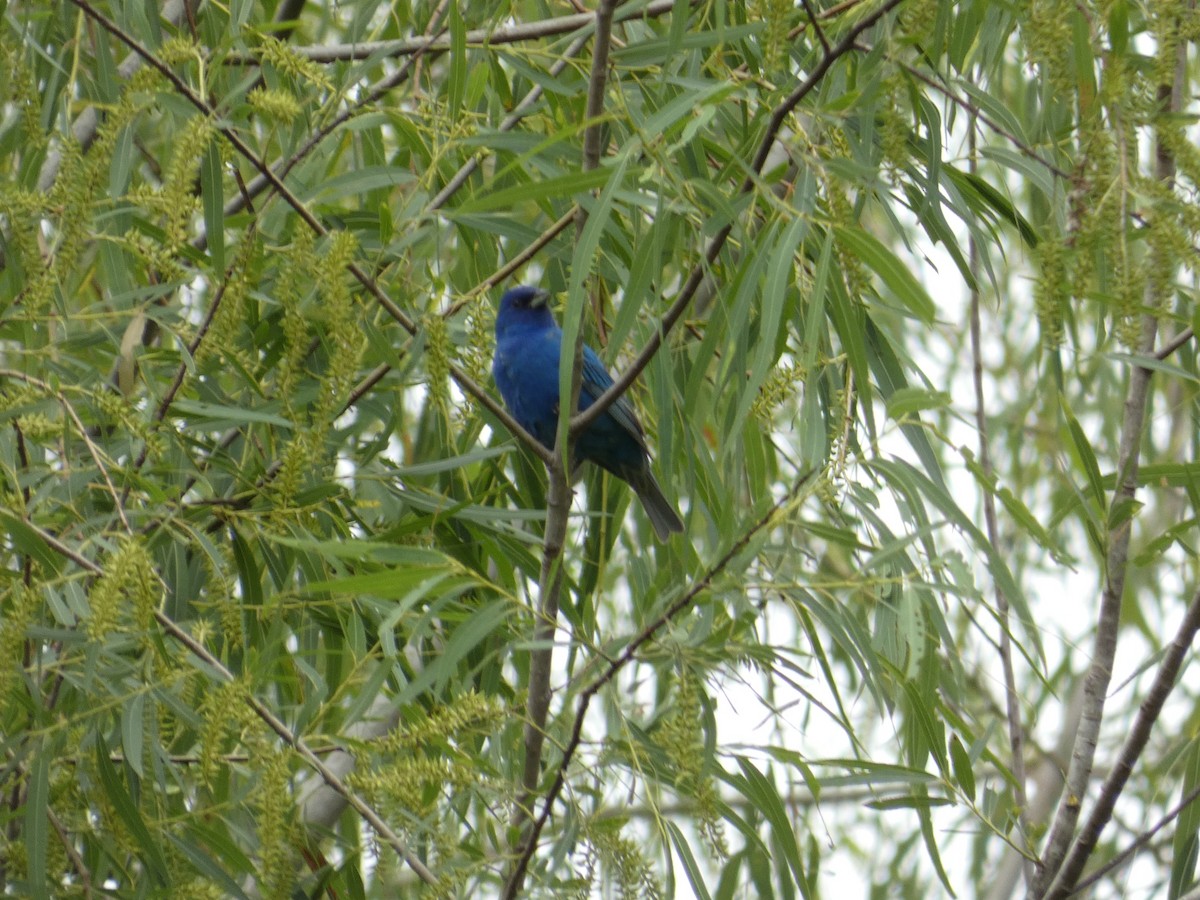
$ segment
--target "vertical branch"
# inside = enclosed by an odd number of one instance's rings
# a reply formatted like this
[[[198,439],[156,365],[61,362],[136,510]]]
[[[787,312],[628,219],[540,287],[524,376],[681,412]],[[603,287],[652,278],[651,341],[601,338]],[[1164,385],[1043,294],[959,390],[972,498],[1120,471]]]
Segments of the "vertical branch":
[[[1062,798],[1040,865],[1033,896],[1044,896],[1057,875],[1074,838],[1093,765],[1116,648],[1132,521],[1131,517],[1119,516],[1107,534],[1106,581],[1102,594],[1091,665],[1084,682],[1084,704]],[[1140,450],[1152,371],[1137,365],[1130,370],[1118,451],[1117,484],[1109,509],[1117,509],[1131,504],[1136,493]],[[1154,346],[1158,327],[1158,312],[1165,301],[1156,279],[1150,279],[1146,289],[1145,304],[1148,311],[1143,317],[1137,353],[1147,357],[1155,356]],[[1159,116],[1176,115],[1181,110],[1187,43],[1179,40],[1172,83],[1158,86]],[[1156,142],[1155,178],[1164,186],[1172,186],[1175,174],[1175,159],[1161,137]],[[1159,271],[1170,265],[1159,250],[1151,250],[1151,271]]]
[[[569,402],[560,405],[556,445],[549,471],[546,524],[539,584],[539,606],[530,661],[529,684],[523,740],[524,750],[521,790],[513,815],[514,831],[520,836],[516,857],[528,859],[529,846],[536,838],[529,824],[538,793],[550,700],[550,679],[553,660],[553,648],[563,582],[563,550],[572,494],[569,482],[574,437],[567,428],[573,410],[577,409],[581,385],[583,330],[577,327],[573,341]],[[602,111],[615,0],[602,0],[596,14],[596,30],[586,112],[589,122],[584,139],[583,166],[585,171],[598,167],[601,149],[599,117]],[[526,868],[513,867],[506,885],[506,894],[511,897],[521,890]],[[582,231],[587,212],[579,206],[577,237]]]
[[[1010,611],[1008,599],[997,583],[993,582],[994,593],[999,623],[999,650],[1003,673],[1006,713],[1011,759],[1010,764],[1013,777],[1013,799],[1018,810],[1021,830],[1027,842],[1030,831],[1027,808],[1026,786],[1027,782],[1024,759],[1024,735],[1021,710],[1015,682],[1010,625]],[[983,379],[979,277],[979,250],[973,230],[970,235],[968,249],[970,269],[974,280],[970,295],[970,332],[980,464],[986,478],[991,479],[994,471],[990,453]],[[989,543],[998,548],[1000,541],[994,496],[988,489],[982,492],[986,531]],[[968,129],[969,170],[972,175],[977,174],[976,119],[971,114]],[[1027,885],[1032,885],[1033,869],[1027,861],[1022,867]]]

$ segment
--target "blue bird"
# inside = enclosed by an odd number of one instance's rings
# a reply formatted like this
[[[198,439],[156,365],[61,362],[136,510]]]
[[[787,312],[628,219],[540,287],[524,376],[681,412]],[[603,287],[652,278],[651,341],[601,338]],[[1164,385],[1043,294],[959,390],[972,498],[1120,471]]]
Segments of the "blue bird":
[[[519,286],[504,292],[496,320],[496,347],[492,373],[505,403],[517,422],[548,448],[553,449],[559,412],[559,365],[563,333],[546,304],[550,294],[532,286]],[[628,483],[639,498],[659,539],[665,542],[672,532],[682,532],[683,523],[651,472],[644,432],[629,401],[622,395],[579,435],[575,448],[575,459],[590,461]],[[588,408],[614,381],[592,348],[584,346],[579,411]]]

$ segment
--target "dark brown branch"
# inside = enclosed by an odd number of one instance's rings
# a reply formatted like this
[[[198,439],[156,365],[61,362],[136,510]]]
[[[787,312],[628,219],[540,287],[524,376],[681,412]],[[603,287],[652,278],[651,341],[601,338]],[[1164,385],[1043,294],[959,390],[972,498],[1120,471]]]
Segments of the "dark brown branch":
[[[824,50],[825,54],[829,54],[831,49],[827,39],[817,17],[814,12],[809,0],[802,0],[803,6],[809,18],[812,27],[818,38],[818,39]]]

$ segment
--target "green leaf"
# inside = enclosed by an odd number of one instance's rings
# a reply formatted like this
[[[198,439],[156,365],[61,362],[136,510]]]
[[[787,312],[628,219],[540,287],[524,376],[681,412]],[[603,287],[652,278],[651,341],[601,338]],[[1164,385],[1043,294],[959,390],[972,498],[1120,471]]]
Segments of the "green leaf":
[[[950,741],[950,757],[955,778],[963,791],[973,803],[975,796],[975,782],[973,766],[969,755],[956,734],[953,734]]]
[[[749,759],[738,755],[737,762],[744,778],[741,783],[744,795],[771,825],[775,847],[782,852],[796,884],[803,891],[807,889],[807,883],[795,833],[783,803],[772,781],[762,774]]]
[[[949,393],[941,391],[935,391],[912,387],[896,389],[887,399],[887,411],[890,418],[898,421],[908,417],[913,413],[931,409],[939,409],[951,404],[951,397]]]
[[[223,179],[223,167],[220,150],[220,140],[214,137],[201,159],[200,176],[201,198],[204,210],[205,234],[213,270],[217,273],[223,273],[225,266],[225,237]]]
[[[269,404],[266,408],[255,410],[177,398],[171,405],[171,414],[203,420],[211,427],[220,428],[244,425],[254,423],[272,425],[289,429],[293,427],[291,422],[272,411],[279,404]]]
[[[689,840],[685,838],[678,826],[668,819],[663,819],[662,824],[677,855],[682,863],[694,896],[702,900],[710,900],[710,895],[705,885],[702,873],[692,853]]]
[[[147,865],[156,881],[165,887],[171,883],[168,867],[160,845],[152,836],[135,802],[124,786],[101,741],[97,741],[95,755],[97,771],[108,800],[135,842],[141,860]]]
[[[876,273],[910,312],[923,324],[933,324],[937,308],[925,288],[891,250],[861,228],[834,224],[834,230],[838,240],[844,247],[862,260],[866,266]]]
[[[1196,881],[1197,860],[1200,855],[1200,797],[1196,796],[1200,791],[1200,741],[1193,737],[1183,758],[1183,776],[1180,786],[1180,802],[1187,802],[1176,822],[1172,845],[1172,855],[1168,896],[1169,900],[1175,900],[1193,887]]]
[[[23,837],[30,890],[33,896],[40,899],[50,897],[47,875],[47,868],[49,833],[49,771],[54,756],[47,752],[44,742],[38,741],[41,752],[34,752],[29,759],[23,822]]]

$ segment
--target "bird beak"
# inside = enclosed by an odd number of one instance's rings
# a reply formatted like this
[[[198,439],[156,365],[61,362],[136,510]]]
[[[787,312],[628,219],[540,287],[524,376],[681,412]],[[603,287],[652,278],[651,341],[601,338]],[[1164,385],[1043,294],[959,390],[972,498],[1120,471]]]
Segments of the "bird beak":
[[[529,306],[535,308],[545,306],[551,295],[548,291],[539,289],[530,300]]]

